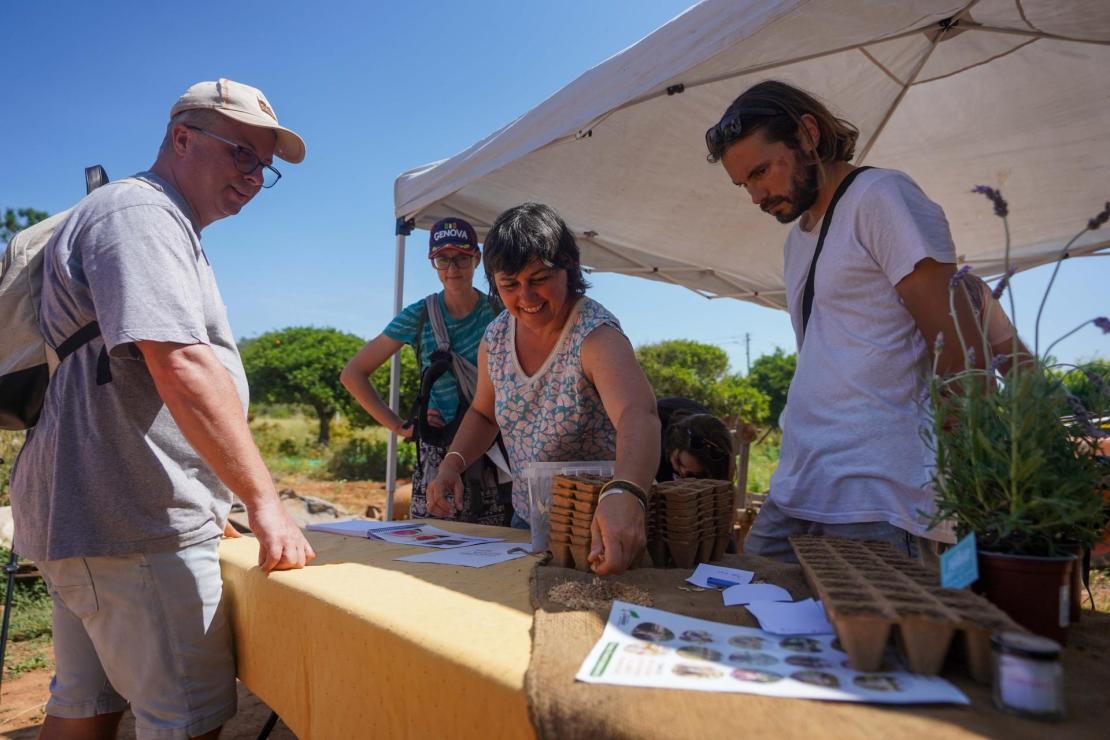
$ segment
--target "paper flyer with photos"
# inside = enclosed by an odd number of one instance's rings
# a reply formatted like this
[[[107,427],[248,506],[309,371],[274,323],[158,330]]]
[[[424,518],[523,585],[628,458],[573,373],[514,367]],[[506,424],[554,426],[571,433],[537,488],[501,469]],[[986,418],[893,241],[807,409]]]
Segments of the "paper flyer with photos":
[[[891,653],[886,659],[883,672],[865,673],[851,669],[847,654],[840,649],[835,635],[779,636],[759,630],[685,617],[660,610],[614,601],[605,630],[575,676],[582,682],[648,687],[759,694],[764,696],[888,704],[939,703],[969,704],[967,697],[945,679],[908,673]]]
[[[359,536],[393,543],[445,549],[497,542],[502,542],[504,538],[479,537],[449,532],[434,526],[425,524],[368,521],[355,519],[342,521],[312,524],[307,527],[310,531],[319,531],[352,536]]]

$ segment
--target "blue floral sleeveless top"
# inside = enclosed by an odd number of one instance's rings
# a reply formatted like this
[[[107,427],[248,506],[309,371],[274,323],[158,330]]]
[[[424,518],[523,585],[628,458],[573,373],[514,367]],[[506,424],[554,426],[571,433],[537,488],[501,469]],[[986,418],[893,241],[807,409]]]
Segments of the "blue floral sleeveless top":
[[[515,347],[516,321],[505,310],[487,328],[484,339],[487,345],[488,369],[495,394],[495,415],[508,453],[513,479],[513,504],[517,514],[527,521],[530,510],[524,464],[531,461],[586,461],[615,459],[616,432],[603,406],[597,390],[584,373],[581,358],[582,345],[587,336],[599,326],[608,325],[620,330],[619,321],[596,301],[582,296],[572,309],[560,338],[542,366],[530,377],[521,369]]]

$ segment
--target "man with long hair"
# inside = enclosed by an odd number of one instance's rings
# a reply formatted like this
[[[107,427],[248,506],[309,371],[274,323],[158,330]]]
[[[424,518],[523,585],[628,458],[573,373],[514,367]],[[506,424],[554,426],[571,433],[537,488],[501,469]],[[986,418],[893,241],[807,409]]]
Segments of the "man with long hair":
[[[925,395],[935,347],[940,347],[939,372],[962,368],[963,358],[949,309],[949,284],[956,274],[954,245],[943,211],[903,172],[852,165],[859,130],[806,92],[780,82],[766,80],[742,93],[706,133],[709,162],[720,162],[734,185],[746,190],[753,203],[782,223],[795,223],[785,244],[784,275],[788,306],[798,345],[798,362],[784,414],[781,460],[772,478],[770,494],[745,543],[745,552],[793,561],[789,535],[809,533],[888,541],[910,556],[931,557],[935,541],[947,536],[929,527],[934,495],[928,487],[932,455],[921,434],[927,414]],[[959,321],[964,337],[979,337],[964,291],[956,291]]]

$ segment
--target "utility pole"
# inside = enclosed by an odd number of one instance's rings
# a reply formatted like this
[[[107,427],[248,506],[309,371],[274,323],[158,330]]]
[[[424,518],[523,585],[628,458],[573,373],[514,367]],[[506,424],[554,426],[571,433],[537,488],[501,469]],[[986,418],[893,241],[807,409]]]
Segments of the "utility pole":
[[[751,363],[750,358],[750,333],[746,331],[745,336],[746,356],[747,374],[750,374],[750,367]]]

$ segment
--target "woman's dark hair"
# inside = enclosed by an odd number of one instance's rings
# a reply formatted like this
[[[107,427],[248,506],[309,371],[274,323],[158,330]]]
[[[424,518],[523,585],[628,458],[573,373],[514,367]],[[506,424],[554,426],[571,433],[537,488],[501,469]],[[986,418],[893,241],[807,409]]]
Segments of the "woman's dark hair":
[[[854,157],[859,131],[853,124],[832,114],[825,105],[809,93],[779,81],[769,80],[754,85],[733,101],[716,126],[719,133],[710,146],[707,159],[714,164],[720,160],[729,145],[762,129],[768,142],[781,142],[793,150],[802,150],[797,133],[802,129],[802,116],[809,113],[818,125],[819,139],[815,148],[815,159],[824,164],[840,161],[849,161]]]
[[[708,477],[715,480],[731,480],[733,456],[733,443],[731,435],[724,423],[716,417],[709,414],[675,412],[671,419],[664,444],[664,453],[668,458],[676,450],[680,450],[694,457],[708,473]]]
[[[524,203],[506,211],[498,217],[485,238],[483,259],[490,292],[496,294],[495,273],[515,275],[536,258],[547,265],[566,270],[569,294],[576,296],[584,295],[589,285],[584,278],[580,264],[580,252],[574,237],[567,225],[555,211],[547,205],[535,203]]]

